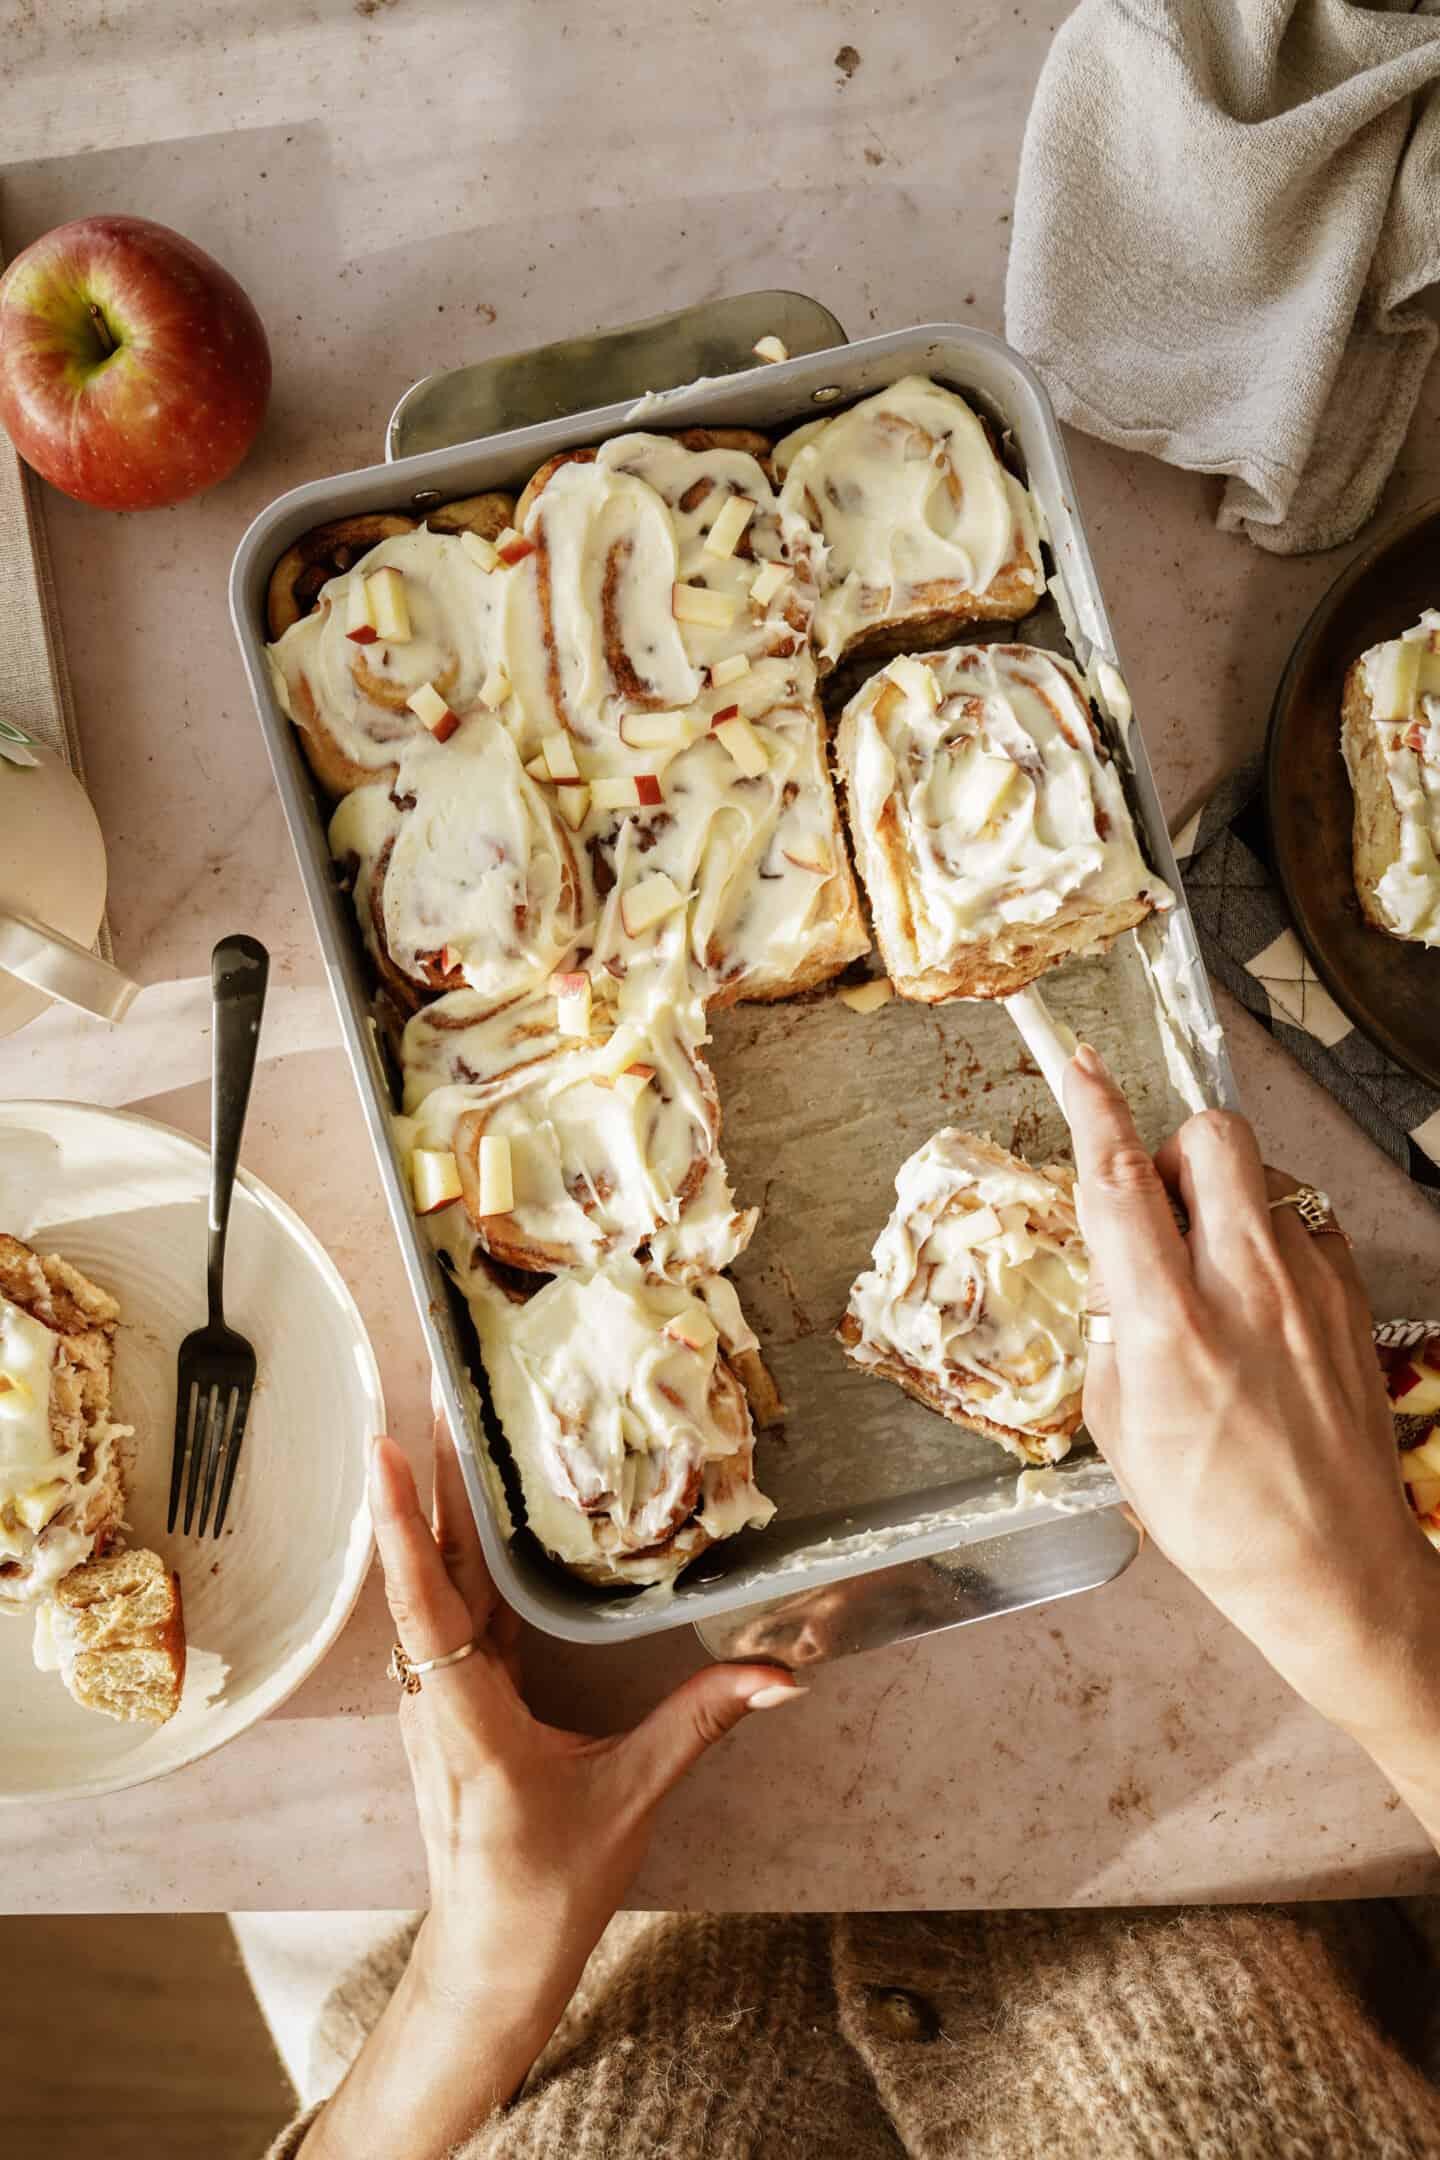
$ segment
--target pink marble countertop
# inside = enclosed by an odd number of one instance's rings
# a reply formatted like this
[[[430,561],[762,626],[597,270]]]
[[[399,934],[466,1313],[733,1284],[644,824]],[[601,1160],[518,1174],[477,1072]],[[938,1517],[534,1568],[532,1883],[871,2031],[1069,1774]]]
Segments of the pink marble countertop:
[[[225,572],[245,522],[284,487],[377,457],[395,397],[426,371],[769,284],[812,291],[855,333],[950,317],[998,329],[1014,169],[1031,85],[1061,8],[920,0],[900,11],[838,3],[756,14],[708,1],[643,17],[608,0],[572,13],[523,0],[195,1],[180,19],[141,0],[69,0],[12,23],[0,72],[2,237],[11,251],[56,221],[103,207],[177,223],[241,277],[271,329],[275,401],[258,453],[218,494],[181,510],[125,519],[45,499],[91,787],[109,844],[116,957],[197,1017],[213,940],[243,926],[272,948],[275,990],[245,1156],[323,1238],[355,1290],[381,1361],[393,1427],[421,1459],[428,1443],[428,1376],[226,612]],[[1359,1753],[1294,1702],[1251,1650],[1151,1551],[1106,1591],[825,1669],[807,1705],[745,1731],[709,1759],[666,1808],[636,1902],[718,1908],[1051,1904],[1391,1892],[1440,1880],[1422,1834]],[[37,1814],[0,1813],[5,1905],[51,1910],[404,1906],[420,1900],[423,1874],[384,1660],[391,1633],[374,1578],[334,1653],[285,1709],[211,1760],[151,1788]],[[1214,484],[1072,438],[1079,496],[1167,808],[1176,819],[1261,738],[1272,688],[1294,635],[1345,556],[1279,561],[1213,529]],[[1245,1015],[1226,1010],[1243,1096],[1270,1155],[1322,1179],[1353,1230],[1378,1312],[1440,1312],[1440,1223],[1409,1185]],[[205,1132],[207,1046],[197,1024],[160,1074],[144,1040],[67,1049],[48,1018],[0,1048],[0,1093],[84,1095]],[[690,1633],[597,1653],[536,1639],[528,1652],[540,1706],[598,1728],[638,1713],[701,1655]],[[1434,382],[1383,509],[1395,515],[1440,489],[1440,384]]]

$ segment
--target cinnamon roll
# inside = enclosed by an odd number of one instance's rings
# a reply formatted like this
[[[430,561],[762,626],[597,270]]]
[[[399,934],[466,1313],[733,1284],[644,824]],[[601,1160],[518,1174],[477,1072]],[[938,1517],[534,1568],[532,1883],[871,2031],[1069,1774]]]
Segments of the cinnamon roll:
[[[104,1552],[120,1528],[124,1502],[120,1445],[132,1430],[111,1420],[110,1403],[115,1331],[120,1311],[115,1299],[57,1256],[42,1257],[15,1237],[0,1233],[0,1608],[38,1605],[73,1568]]]
[[[1343,690],[1341,745],[1354,796],[1353,852],[1354,884],[1367,921],[1390,937],[1440,948],[1440,611],[1428,610],[1402,638],[1370,648],[1349,668]]]
[[[590,1277],[557,1276],[522,1304],[505,1297],[481,1267],[457,1271],[475,1320],[492,1399],[517,1471],[528,1525],[545,1551],[580,1578],[600,1588],[668,1584],[716,1542],[769,1521],[775,1509],[754,1483],[752,1422],[733,1358],[756,1348],[728,1284],[701,1282],[690,1288],[657,1280],[631,1261]]]
[[[946,1127],[907,1160],[896,1178],[896,1206],[874,1249],[872,1266],[856,1280],[838,1336],[854,1363],[890,1380],[955,1423],[986,1434],[1029,1463],[1055,1462],[1065,1454],[1080,1424],[1086,1353],[1080,1332],[1089,1267],[1073,1204],[1073,1173],[1064,1167],[1034,1168],[985,1139]]]
[[[703,1008],[680,988],[634,999],[607,975],[575,971],[558,979],[558,991],[495,1005],[466,992],[443,998],[414,1016],[405,1030],[402,1052],[406,1137],[418,1155],[453,1155],[463,1216],[492,1260],[527,1272],[596,1267],[645,1249],[658,1269],[678,1279],[719,1270],[744,1250],[757,1212],[735,1207],[719,1152],[720,1109],[712,1074],[698,1051],[704,1036]],[[561,1032],[566,984],[584,982],[585,1034]],[[497,1209],[485,1191],[486,1155],[503,1163],[508,1186]]]
[[[499,661],[503,577],[486,568],[460,536],[408,529],[380,541],[323,586],[314,609],[298,619],[266,651],[279,703],[296,725],[308,761],[324,789],[333,796],[393,775],[403,747],[426,736],[426,722],[410,701],[430,688],[445,708],[462,716],[479,703]]]
[[[393,784],[375,783],[349,793],[334,815],[329,832],[331,853],[353,873],[353,895],[363,936],[383,978],[412,1004],[417,992],[470,988],[493,1001],[513,996],[542,982],[579,934],[589,902],[569,832],[556,812],[551,795],[525,773],[512,740],[496,717],[477,708],[442,743],[428,733],[401,747]]]
[[[921,1001],[1010,995],[1070,954],[1104,950],[1118,934],[1172,900],[1141,856],[1117,771],[1103,748],[1082,683],[1071,663],[1053,653],[1024,645],[972,646],[891,661],[847,705],[836,737],[850,829],[880,951],[899,993]]]
[[[684,715],[683,747],[658,760],[654,751],[635,753],[655,773],[655,804],[622,815],[591,815],[587,844],[600,902],[594,949],[604,963],[623,974],[637,948],[628,913],[633,892],[661,874],[685,897],[684,928],[692,983],[712,1006],[793,995],[828,978],[869,949],[828,769],[822,717],[814,699],[808,661],[767,659],[719,690],[707,689]]]
[[[1032,612],[1045,588],[1035,513],[1028,492],[1002,464],[985,425],[963,398],[923,377],[908,377],[834,417],[813,420],[784,438],[773,452],[786,534],[821,536],[819,590],[815,613],[815,643],[822,665],[939,642],[967,623],[985,619],[1014,620]]]

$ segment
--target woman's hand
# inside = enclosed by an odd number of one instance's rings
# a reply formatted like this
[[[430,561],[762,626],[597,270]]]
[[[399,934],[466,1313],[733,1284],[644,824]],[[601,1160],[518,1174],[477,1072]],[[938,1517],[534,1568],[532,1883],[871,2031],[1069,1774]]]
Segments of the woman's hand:
[[[1082,1049],[1070,1066],[1065,1099],[1074,1134],[1081,1219],[1092,1261],[1091,1309],[1110,1312],[1115,1343],[1091,1346],[1085,1397],[1086,1422],[1135,1509],[1161,1548],[1316,1708],[1355,1734],[1401,1778],[1397,1746],[1428,1708],[1440,1610],[1440,1561],[1416,1527],[1403,1496],[1390,1410],[1372,1343],[1367,1300],[1345,1239],[1307,1231],[1295,1210],[1266,1205],[1302,1181],[1264,1168],[1251,1127],[1236,1115],[1212,1112],[1190,1119],[1151,1162],[1122,1097],[1093,1050]],[[1190,1219],[1187,1235],[1175,1226],[1172,1194]]]
[[[405,1979],[348,2078],[305,2140],[305,2160],[383,2150],[389,2160],[432,2160],[512,2097],[564,2011],[589,1955],[640,1867],[657,1805],[690,1766],[751,1711],[776,1707],[805,1693],[776,1667],[716,1665],[696,1673],[633,1730],[601,1740],[547,1726],[531,1715],[519,1691],[518,1625],[488,1576],[454,1448],[441,1427],[436,1437],[433,1525],[422,1512],[407,1461],[393,1440],[378,1440],[372,1456],[371,1505],[390,1609],[402,1648],[417,1663],[477,1641],[473,1655],[424,1676],[419,1692],[401,1697],[400,1717],[428,1866],[431,1900]]]

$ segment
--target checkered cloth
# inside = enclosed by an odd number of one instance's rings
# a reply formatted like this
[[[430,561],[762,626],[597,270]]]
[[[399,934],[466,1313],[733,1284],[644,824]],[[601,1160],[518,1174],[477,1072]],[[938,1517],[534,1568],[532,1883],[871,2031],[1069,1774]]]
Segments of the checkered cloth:
[[[1317,978],[1292,926],[1275,870],[1263,798],[1260,759],[1233,773],[1175,839],[1175,848],[1206,964],[1210,971],[1339,1102],[1366,1134],[1440,1206],[1440,1094],[1394,1063],[1350,1022]]]

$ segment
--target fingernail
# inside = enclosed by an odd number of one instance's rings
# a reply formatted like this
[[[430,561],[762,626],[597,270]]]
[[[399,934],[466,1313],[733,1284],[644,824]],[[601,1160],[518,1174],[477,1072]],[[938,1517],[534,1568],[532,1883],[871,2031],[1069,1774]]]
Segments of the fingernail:
[[[777,1684],[763,1688],[747,1699],[747,1710],[762,1711],[774,1708],[808,1694],[808,1688],[794,1684]]]
[[[1087,1043],[1081,1042],[1074,1053],[1072,1062],[1087,1076],[1099,1079],[1108,1078],[1107,1069],[1103,1060],[1095,1049]]]

